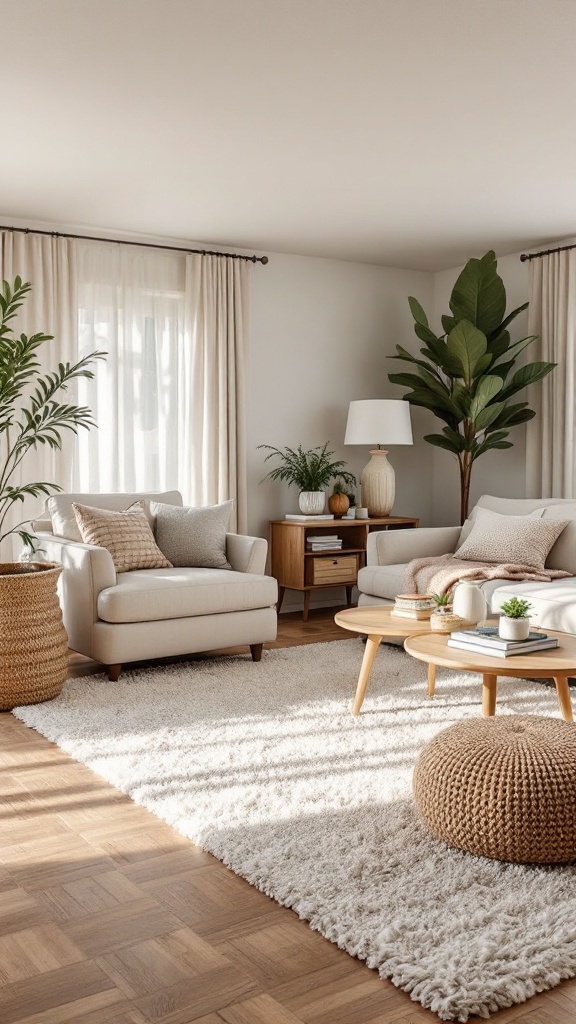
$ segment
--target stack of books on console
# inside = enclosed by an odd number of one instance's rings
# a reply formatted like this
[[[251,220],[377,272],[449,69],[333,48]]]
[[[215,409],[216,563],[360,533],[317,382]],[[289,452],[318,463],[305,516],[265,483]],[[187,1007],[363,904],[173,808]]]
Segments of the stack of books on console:
[[[330,535],[324,534],[326,535],[319,535],[307,538],[307,548],[311,551],[317,551],[338,550],[342,549],[342,539],[335,534]]]
[[[396,617],[417,620],[424,620],[429,619],[432,612],[435,608],[435,602],[431,595],[421,594],[401,594],[396,597],[394,607],[390,614]]]
[[[498,627],[480,626],[474,628],[452,631],[447,642],[448,646],[493,657],[507,657],[557,648],[559,644],[558,639],[540,631],[531,631],[526,640],[516,641],[505,640],[498,635]]]

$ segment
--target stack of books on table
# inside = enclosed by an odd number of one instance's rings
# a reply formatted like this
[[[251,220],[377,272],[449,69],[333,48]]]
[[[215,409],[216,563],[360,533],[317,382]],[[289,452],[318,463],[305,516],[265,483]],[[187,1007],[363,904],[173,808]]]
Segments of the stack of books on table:
[[[310,551],[315,551],[338,550],[342,549],[342,539],[336,534],[325,534],[307,538],[307,549]]]
[[[507,657],[557,648],[559,644],[558,639],[540,631],[531,631],[527,639],[519,641],[513,641],[502,639],[498,633],[498,627],[480,626],[472,628],[452,631],[447,642],[448,646],[493,657]]]
[[[431,613],[435,608],[435,603],[431,595],[421,594],[401,594],[396,597],[394,607],[390,614],[396,617],[417,620],[425,620],[430,618]]]

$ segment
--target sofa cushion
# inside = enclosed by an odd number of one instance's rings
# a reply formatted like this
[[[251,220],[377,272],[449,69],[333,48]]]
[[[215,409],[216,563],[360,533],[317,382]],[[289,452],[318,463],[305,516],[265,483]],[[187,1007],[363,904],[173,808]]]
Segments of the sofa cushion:
[[[358,588],[362,593],[393,601],[398,594],[403,592],[404,588],[403,582],[406,569],[408,563],[399,563],[394,565],[372,566],[363,567],[358,573]]]
[[[569,577],[549,582],[538,582],[528,581],[521,583],[503,583],[491,597],[491,611],[497,614],[503,602],[515,597],[524,598],[530,602],[531,608],[529,615],[532,624],[540,627],[576,634],[576,577]]]
[[[150,501],[150,509],[155,521],[155,534],[158,545],[164,554],[174,566],[184,567],[231,568],[226,555],[226,533],[234,501],[227,501],[213,506],[191,507],[176,507],[156,501]]]
[[[82,537],[72,507],[74,502],[94,508],[107,509],[114,511],[124,511],[137,500],[143,500],[146,513],[151,526],[154,521],[149,512],[149,499],[154,499],[171,505],[182,506],[182,497],[179,491],[169,491],[165,492],[139,492],[93,493],[66,493],[51,495],[45,503],[45,510],[49,513],[52,523],[52,530],[54,534],[78,542],[82,542]]]
[[[457,557],[464,560],[484,562],[522,564],[544,569],[547,556],[554,543],[567,524],[568,520],[552,520],[534,519],[531,515],[519,516],[504,515],[482,508],[477,508],[472,529],[464,542],[457,551]]]
[[[140,568],[172,567],[170,562],[163,554],[158,547],[141,503],[137,502],[129,510],[117,512],[85,506],[74,502],[72,505],[83,541],[88,544],[106,548],[111,554],[117,574]]]
[[[122,575],[115,586],[101,591],[98,598],[97,609],[99,618],[110,623],[142,622],[256,609],[273,606],[277,599],[277,581],[272,577],[238,572],[231,570],[196,568],[175,568],[171,570],[166,569],[133,571]]]

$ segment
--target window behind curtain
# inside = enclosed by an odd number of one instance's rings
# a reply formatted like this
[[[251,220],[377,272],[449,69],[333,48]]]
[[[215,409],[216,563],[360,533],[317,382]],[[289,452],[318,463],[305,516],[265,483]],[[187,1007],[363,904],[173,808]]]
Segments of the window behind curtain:
[[[99,429],[80,433],[76,450],[76,486],[83,491],[161,490],[180,487],[189,474],[181,472],[182,438],[189,411],[184,407],[180,382],[184,369],[184,315],[185,255],[89,242],[78,242],[78,300],[79,344],[81,355],[96,349],[108,352],[105,360],[97,363],[94,381],[82,382],[78,399],[92,408]]]

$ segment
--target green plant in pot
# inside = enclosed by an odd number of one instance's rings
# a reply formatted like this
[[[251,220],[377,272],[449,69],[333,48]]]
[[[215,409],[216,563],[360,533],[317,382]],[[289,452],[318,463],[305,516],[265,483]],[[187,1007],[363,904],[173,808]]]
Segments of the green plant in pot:
[[[29,496],[37,497],[61,490],[57,484],[45,481],[17,482],[20,468],[28,452],[40,446],[61,449],[63,432],[94,425],[89,408],[61,401],[59,396],[75,378],[93,376],[90,364],[104,353],[94,352],[75,363],[59,363],[56,370],[48,373],[42,369],[38,356],[39,349],[53,337],[40,332],[30,336],[16,333],[11,324],[31,289],[31,284],[16,276],[12,285],[4,280],[0,294],[0,541],[16,534],[33,552],[36,540],[28,528],[29,518],[11,526],[8,521],[9,513]],[[0,563],[0,710],[8,710],[17,705],[48,699],[60,692],[67,670],[67,642],[55,585],[63,568],[49,562]]]
[[[288,447],[282,449],[269,445],[259,445],[258,449],[264,449],[270,451],[264,461],[274,458],[279,459],[279,464],[267,473],[264,479],[279,480],[297,487],[299,491],[299,506],[303,514],[320,514],[324,511],[325,501],[325,490],[336,477],[348,486],[354,486],[356,482],[354,475],[345,469],[346,464],[344,460],[332,460],[333,453],[326,444],[305,451],[300,444],[296,449]]]
[[[528,638],[530,630],[529,612],[532,606],[526,599],[513,597],[501,604],[498,631],[500,637],[507,640],[520,641]]]
[[[469,260],[456,281],[449,300],[450,314],[441,317],[443,333],[437,334],[431,329],[425,312],[415,297],[409,297],[415,332],[424,345],[417,357],[397,344],[397,355],[392,357],[411,364],[411,371],[389,374],[390,381],[410,389],[403,399],[413,405],[429,409],[444,424],[441,433],[427,434],[424,439],[429,443],[446,450],[456,456],[460,477],[460,515],[462,524],[468,513],[471,473],[475,461],[489,450],[513,447],[508,438],[510,429],[530,420],[535,414],[526,401],[514,401],[517,395],[549,374],[556,364],[548,362],[526,362],[516,369],[517,359],[537,336],[528,336],[513,343],[508,328],[517,315],[527,308],[527,302],[506,315],[506,293],[503,281],[497,272],[497,260],[492,250],[479,259]]]
[[[430,627],[434,632],[447,633],[461,625],[463,621],[460,616],[454,615],[452,609],[452,590],[442,593],[432,593],[432,598],[435,604],[435,608],[430,617]]]

